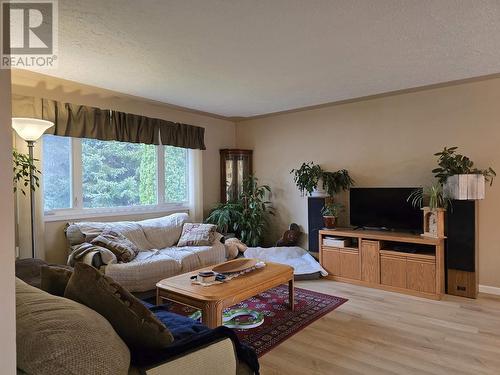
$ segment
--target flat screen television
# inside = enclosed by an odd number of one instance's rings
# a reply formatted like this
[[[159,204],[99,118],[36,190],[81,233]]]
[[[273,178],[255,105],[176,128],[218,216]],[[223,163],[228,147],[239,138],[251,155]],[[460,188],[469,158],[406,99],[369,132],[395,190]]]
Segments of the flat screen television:
[[[349,201],[350,207],[350,222],[351,226],[367,228],[371,228],[408,231],[411,232],[422,233],[423,225],[422,213],[420,209],[413,207],[411,203],[407,201],[408,196],[416,189],[422,189],[417,187],[403,187],[401,188],[351,188]]]

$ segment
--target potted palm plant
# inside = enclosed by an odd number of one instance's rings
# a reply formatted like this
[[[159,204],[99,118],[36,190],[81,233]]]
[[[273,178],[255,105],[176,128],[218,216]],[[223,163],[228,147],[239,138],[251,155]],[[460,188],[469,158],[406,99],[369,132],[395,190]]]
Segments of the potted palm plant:
[[[445,147],[442,151],[435,154],[438,158],[438,167],[432,171],[438,179],[440,183],[444,185],[444,188],[448,195],[453,199],[467,200],[484,199],[485,183],[488,182],[492,185],[496,172],[490,167],[484,170],[474,167],[474,163],[469,157],[456,153],[457,147]]]
[[[421,208],[423,212],[423,222],[424,232],[421,236],[434,237],[444,237],[444,216],[447,209],[451,203],[451,199],[444,190],[441,183],[437,182],[431,186],[413,191],[407,199],[415,207]]]
[[[333,202],[327,202],[323,207],[321,211],[321,212],[323,216],[324,224],[325,228],[331,229],[335,228],[337,219],[338,218],[340,213],[343,211],[344,207],[342,204]]]
[[[259,185],[257,177],[250,176],[243,181],[243,189],[238,198],[235,202],[221,203],[214,207],[205,221],[205,222],[217,225],[217,230],[221,233],[226,235],[230,232],[240,239],[246,245],[255,247],[260,245],[269,223],[269,215],[274,215],[274,211],[270,201],[267,199],[271,192],[269,185]]]

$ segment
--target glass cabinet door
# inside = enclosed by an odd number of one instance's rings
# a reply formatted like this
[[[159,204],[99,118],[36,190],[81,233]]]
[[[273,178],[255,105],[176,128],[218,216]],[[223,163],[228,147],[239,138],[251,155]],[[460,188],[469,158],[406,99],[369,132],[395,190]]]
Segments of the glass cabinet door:
[[[243,182],[252,172],[252,150],[224,149],[220,150],[221,164],[221,203],[236,201],[243,189]]]

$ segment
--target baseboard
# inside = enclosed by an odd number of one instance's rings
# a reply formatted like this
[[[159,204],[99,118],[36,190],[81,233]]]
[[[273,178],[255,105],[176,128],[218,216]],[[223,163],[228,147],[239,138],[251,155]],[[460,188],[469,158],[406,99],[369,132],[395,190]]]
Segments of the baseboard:
[[[500,295],[500,289],[499,287],[495,287],[483,285],[479,285],[479,292],[494,295]]]

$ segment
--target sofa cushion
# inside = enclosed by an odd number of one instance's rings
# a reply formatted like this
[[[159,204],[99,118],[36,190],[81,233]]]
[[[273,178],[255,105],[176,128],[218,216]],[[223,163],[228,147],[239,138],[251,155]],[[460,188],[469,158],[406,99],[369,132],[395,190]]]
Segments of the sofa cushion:
[[[189,219],[188,213],[176,213],[168,216],[158,218],[145,220],[137,222],[142,228],[148,241],[151,243],[154,248],[159,249],[173,246],[178,242],[181,235],[183,226]]]
[[[91,243],[95,245],[104,247],[108,249],[115,254],[119,261],[128,262],[134,259],[139,252],[139,250],[135,244],[119,232],[113,229],[109,228],[103,231],[99,236],[94,239]]]
[[[65,234],[68,241],[71,246],[80,244],[86,242],[90,242],[99,235],[100,235],[105,228],[110,223],[98,222],[69,222],[65,230]]]
[[[143,292],[155,289],[157,282],[165,278],[206,266],[221,263],[226,260],[224,243],[216,242],[211,246],[189,247],[171,247],[159,250],[140,252],[135,259],[128,263],[112,264],[106,266],[105,273],[128,290],[132,292]]]
[[[182,233],[177,245],[177,246],[181,247],[186,246],[208,246],[212,245],[215,239],[216,230],[216,226],[212,224],[186,223],[183,227]]]
[[[71,246],[76,245],[86,242],[90,242],[101,234],[106,229],[110,228],[120,233],[136,245],[141,250],[148,250],[154,247],[147,239],[142,227],[137,222],[125,221],[119,222],[84,222],[70,223],[66,229],[66,236]]]
[[[132,292],[143,292],[155,289],[156,283],[162,279],[181,273],[182,265],[175,258],[163,253],[159,250],[148,251],[140,252],[135,259],[127,263],[111,264],[106,266],[105,271],[106,275],[112,278],[126,289]]]
[[[41,267],[41,289],[53,295],[63,297],[66,286],[70,278],[73,273],[73,269],[68,266],[58,266],[49,265]]]
[[[246,345],[241,343],[233,330],[223,326],[211,329],[198,322],[191,319],[165,310],[166,306],[162,305],[149,308],[160,320],[167,325],[172,327],[172,333],[175,339],[172,345],[160,350],[137,350],[132,353],[132,363],[137,366],[142,367],[148,367],[157,365],[171,359],[191,353],[199,349],[228,338],[232,341],[232,345],[225,347],[225,352],[232,357],[234,355],[231,351],[235,351],[239,360],[244,362],[252,369],[253,373],[259,373],[259,365],[257,357],[254,350]],[[205,366],[205,373],[213,373],[211,372],[206,372],[208,368]]]
[[[34,258],[27,258],[25,259],[17,259],[15,262],[15,276],[30,285],[40,288],[41,286],[41,269],[44,265],[48,265],[48,263],[40,259]]]
[[[17,366],[23,372],[28,374],[67,375],[92,374],[112,375],[119,374],[127,374],[130,362],[130,353],[128,348],[116,333],[108,321],[96,312],[83,305],[65,298],[54,296],[16,279],[16,324]]]
[[[82,263],[77,263],[73,274],[68,283],[64,297],[72,299],[89,307],[101,314],[108,320],[116,331],[130,348],[163,348],[171,343],[173,339],[169,331],[139,300],[109,277],[103,275],[93,267]]]
[[[161,254],[167,255],[177,260],[181,266],[181,273],[188,272],[199,268],[224,262],[226,260],[225,253],[225,248],[223,244],[219,243],[212,246],[197,246],[177,247],[173,247],[160,250]]]

